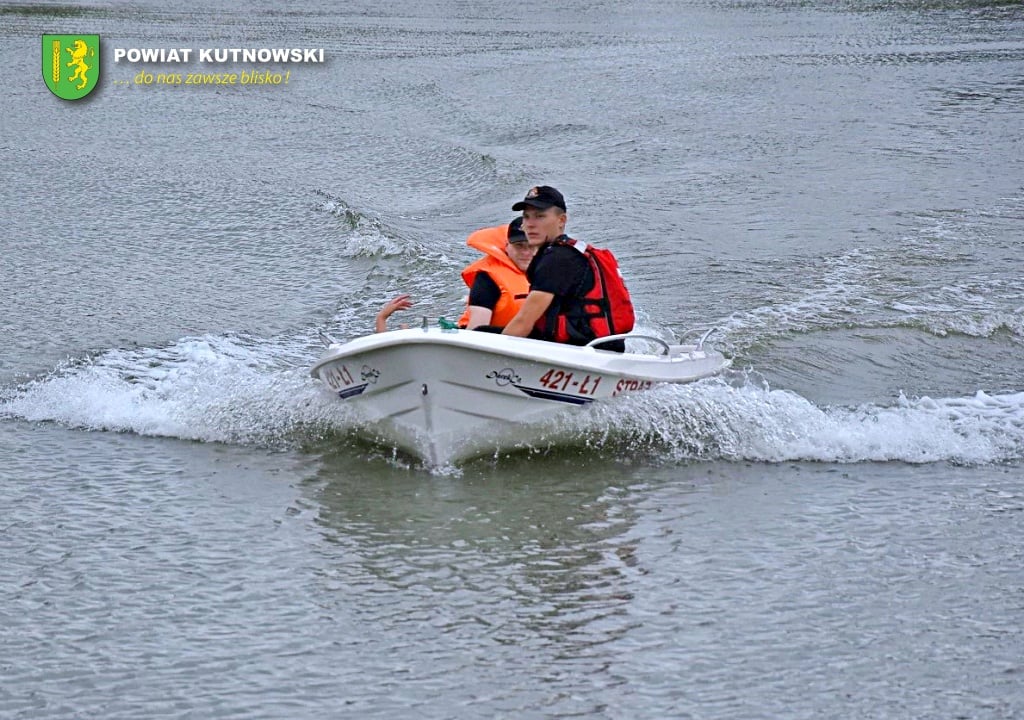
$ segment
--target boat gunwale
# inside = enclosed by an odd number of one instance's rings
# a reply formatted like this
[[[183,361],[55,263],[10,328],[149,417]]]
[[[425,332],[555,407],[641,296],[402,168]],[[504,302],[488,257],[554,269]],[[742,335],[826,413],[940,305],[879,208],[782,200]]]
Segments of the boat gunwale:
[[[396,347],[407,348],[414,345],[461,348],[487,354],[534,362],[557,364],[639,379],[648,379],[660,382],[688,382],[717,374],[730,366],[731,361],[718,352],[707,347],[700,349],[693,345],[672,345],[678,351],[674,354],[655,355],[639,353],[622,353],[594,348],[555,343],[548,341],[461,330],[423,329],[414,328],[367,335],[342,343],[332,344],[310,369],[310,376],[317,378],[322,367],[338,360]],[[675,380],[660,375],[666,368],[694,362],[712,362],[719,366],[713,371]],[[654,375],[643,374],[645,368],[649,370],[659,369]]]

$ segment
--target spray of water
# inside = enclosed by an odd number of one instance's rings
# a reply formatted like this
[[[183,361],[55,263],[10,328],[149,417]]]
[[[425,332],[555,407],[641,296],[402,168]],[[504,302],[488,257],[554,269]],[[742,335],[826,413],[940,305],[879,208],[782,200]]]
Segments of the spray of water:
[[[770,389],[739,374],[682,386],[666,386],[566,415],[548,434],[551,446],[583,444],[612,455],[637,454],[672,461],[721,459],[775,462],[802,460],[830,462],[895,461],[914,463],[945,461],[973,464],[994,463],[1024,459],[1024,393],[935,399],[902,397],[891,406],[819,407],[794,392]],[[323,390],[302,366],[293,366],[269,345],[255,345],[237,338],[199,337],[184,339],[164,349],[111,350],[90,359],[69,364],[10,392],[0,405],[2,415],[32,421],[53,421],[72,427],[274,447],[298,447],[327,438],[341,438],[359,428],[360,418]]]
[[[570,413],[548,429],[549,447],[584,446],[603,454],[644,456],[667,461],[711,460],[856,462],[871,461],[986,463],[1015,462],[1024,458],[1024,393],[970,395],[934,399],[900,397],[890,405],[818,406],[793,391],[772,388],[749,375],[738,374],[683,386],[665,386]],[[33,380],[0,390],[0,417],[63,424],[70,427],[272,447],[304,447],[325,442],[347,443],[365,425],[355,411],[329,394],[307,372],[320,347],[313,327],[285,337],[207,336],[183,338],[165,347],[109,350],[70,361]],[[890,259],[860,250],[823,261],[818,275],[790,295],[722,320],[722,347],[731,355],[787,334],[844,326],[913,325],[943,332],[985,335],[1004,330],[1014,338],[1024,337],[1021,309],[1008,310],[1024,296],[1021,280],[1010,277],[982,285],[970,278],[883,298],[879,288],[898,286]],[[395,240],[401,233],[377,219],[360,214],[336,198],[322,193],[321,208],[351,225],[349,256],[383,258],[399,252],[414,267],[429,252],[433,274],[419,273],[417,287],[432,315],[431,296],[440,297],[458,262],[445,258],[438,264],[436,247],[414,239]],[[350,337],[368,332],[374,299],[366,306],[343,305],[325,325]],[[940,255],[927,240],[899,248],[905,261],[942,263]],[[643,333],[671,336],[641,313]],[[372,270],[367,285],[381,284]],[[392,291],[386,287],[377,294],[382,301]]]

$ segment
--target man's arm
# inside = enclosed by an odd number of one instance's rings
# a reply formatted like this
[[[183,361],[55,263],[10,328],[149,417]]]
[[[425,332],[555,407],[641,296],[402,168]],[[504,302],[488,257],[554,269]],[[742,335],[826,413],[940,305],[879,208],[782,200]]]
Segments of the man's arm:
[[[486,325],[490,323],[494,311],[490,308],[473,305],[469,305],[469,316],[467,322],[466,329],[473,329],[481,325]]]
[[[549,308],[554,298],[554,294],[537,290],[531,290],[515,317],[508,323],[502,333],[520,337],[528,336],[537,322]]]
[[[469,294],[468,305],[469,312],[466,329],[473,329],[481,325],[486,325],[491,322],[493,311],[501,297],[501,290],[486,271],[480,271],[476,275]]]
[[[398,310],[404,310],[410,308],[413,304],[409,294],[400,294],[385,304],[375,318],[375,333],[381,333],[387,331],[387,320],[392,314]]]

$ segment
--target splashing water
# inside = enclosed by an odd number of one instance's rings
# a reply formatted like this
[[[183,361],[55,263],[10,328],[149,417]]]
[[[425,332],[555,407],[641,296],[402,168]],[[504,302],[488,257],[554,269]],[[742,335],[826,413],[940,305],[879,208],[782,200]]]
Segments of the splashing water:
[[[1024,393],[935,399],[901,397],[891,406],[869,404],[856,407],[818,406],[798,394],[755,383],[738,372],[730,376],[682,386],[668,385],[565,415],[546,434],[551,447],[582,444],[604,454],[649,456],[666,461],[711,460],[858,462],[870,461],[994,463],[1024,459]],[[362,421],[350,406],[338,402],[309,377],[303,356],[311,352],[299,338],[269,344],[246,338],[205,336],[184,339],[161,349],[110,350],[92,358],[68,363],[47,376],[8,391],[0,403],[0,416],[35,421],[51,421],[77,428],[110,430],[186,439],[277,447],[294,447],[360,430]]]
[[[594,407],[591,414],[576,416],[572,431],[586,435],[593,444],[609,443],[618,449],[647,449],[673,460],[716,459],[780,462],[802,460],[828,462],[898,461],[913,463],[947,461],[974,465],[1024,459],[1024,394],[991,395],[981,392],[970,398],[911,399],[901,396],[893,406],[819,407],[796,393],[756,385],[747,381],[737,387],[721,378],[684,386],[664,386],[628,398],[622,403]]]
[[[238,338],[205,336],[181,340],[165,349],[109,350],[91,359],[69,363],[50,374],[15,390],[0,405],[0,414],[32,421],[52,421],[78,428],[122,431],[187,439],[273,446],[288,445],[331,429],[346,429],[346,409],[333,406],[309,377],[305,367],[288,366],[282,346],[275,353]]]

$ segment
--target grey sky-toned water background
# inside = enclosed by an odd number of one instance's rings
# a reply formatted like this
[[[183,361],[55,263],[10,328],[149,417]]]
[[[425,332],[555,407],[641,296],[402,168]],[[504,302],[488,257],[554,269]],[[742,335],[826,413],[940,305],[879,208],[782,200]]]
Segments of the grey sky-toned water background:
[[[1024,470],[1024,6],[1014,2],[685,2],[506,4],[451,1],[418,3],[0,5],[5,77],[0,158],[0,716],[16,718],[594,717],[599,718],[1012,718],[1024,715]],[[308,378],[320,327],[344,338],[368,332],[379,304],[400,290],[413,293],[419,314],[454,316],[465,292],[458,279],[470,230],[512,219],[511,204],[537,183],[557,185],[567,197],[572,234],[616,250],[647,330],[668,338],[692,327],[719,325],[718,346],[735,360],[726,378],[651,392],[571,416],[537,449],[434,470],[357,438],[358,425]],[[277,66],[287,84],[207,87],[136,84],[137,73],[210,72],[210,67],[114,63],[114,48],[324,47],[326,63]],[[101,84],[88,99],[71,103],[52,97],[39,74],[41,34],[100,33]]]

